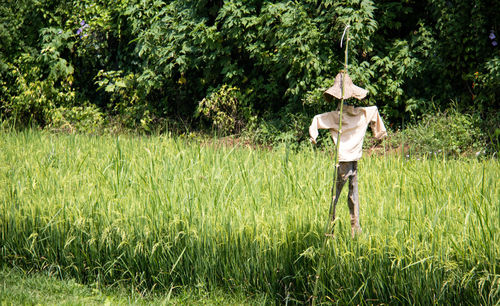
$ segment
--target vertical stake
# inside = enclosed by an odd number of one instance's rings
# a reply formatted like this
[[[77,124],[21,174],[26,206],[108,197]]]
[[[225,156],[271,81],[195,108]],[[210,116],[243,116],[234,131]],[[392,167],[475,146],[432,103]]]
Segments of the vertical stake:
[[[350,38],[349,37],[349,31],[350,25],[348,24],[344,29],[342,37],[340,46],[342,47],[342,43],[345,35],[346,37],[345,56],[344,65],[344,69],[340,72],[342,73],[341,84],[341,92],[342,96],[341,101],[339,112],[339,127],[337,135],[337,140],[335,148],[334,170],[333,179],[333,184],[331,190],[331,202],[329,210],[328,220],[326,224],[325,230],[325,234],[331,232],[329,233],[333,234],[334,224],[333,214],[332,214],[334,207],[334,196],[336,196],[337,175],[339,164],[338,160],[340,139],[342,132],[342,120],[344,99],[345,87],[345,76],[348,70],[348,46]],[[312,299],[312,305],[316,305],[316,301],[319,281],[321,274],[323,266],[324,256],[324,251],[327,241],[326,237],[323,240],[318,266],[316,271],[315,280]]]

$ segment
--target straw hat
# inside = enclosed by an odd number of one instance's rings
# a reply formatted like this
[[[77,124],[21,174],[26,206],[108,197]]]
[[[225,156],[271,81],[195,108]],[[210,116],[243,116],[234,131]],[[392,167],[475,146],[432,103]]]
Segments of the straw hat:
[[[366,90],[353,84],[352,80],[348,74],[343,72],[337,73],[334,83],[335,84],[324,92],[324,97],[328,102],[332,102],[332,96],[338,99],[342,99],[342,75],[344,75],[344,80],[345,84],[344,91],[344,99],[348,99],[353,97],[359,100],[365,98],[368,93],[368,90]]]

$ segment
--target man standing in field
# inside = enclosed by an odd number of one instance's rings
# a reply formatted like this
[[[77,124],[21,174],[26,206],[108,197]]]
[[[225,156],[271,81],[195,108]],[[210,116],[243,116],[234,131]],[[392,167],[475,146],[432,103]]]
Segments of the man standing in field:
[[[312,123],[309,128],[310,137],[311,142],[315,144],[318,136],[318,129],[329,129],[332,137],[337,146],[336,167],[337,176],[333,187],[332,185],[332,204],[330,211],[330,221],[334,223],[336,206],[339,196],[345,183],[349,180],[348,204],[351,220],[351,231],[352,237],[361,232],[361,228],[359,220],[359,204],[357,171],[358,167],[357,162],[362,157],[362,149],[364,137],[369,124],[372,128],[373,134],[376,139],[380,139],[388,134],[376,106],[362,107],[355,107],[351,105],[344,104],[342,113],[340,110],[342,105],[339,104],[338,110],[317,115],[313,118]],[[333,86],[324,92],[324,98],[331,103],[333,97],[344,100],[353,97],[360,100],[367,96],[368,91],[353,84],[351,79],[347,73],[342,72],[337,75]],[[333,191],[335,187],[335,194]]]

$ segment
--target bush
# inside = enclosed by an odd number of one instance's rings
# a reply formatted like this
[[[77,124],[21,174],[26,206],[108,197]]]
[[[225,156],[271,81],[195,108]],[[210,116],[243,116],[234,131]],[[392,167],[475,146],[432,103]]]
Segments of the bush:
[[[101,130],[104,124],[103,115],[98,108],[92,105],[81,107],[82,106],[71,107],[58,107],[51,112],[50,120],[48,127],[53,130],[70,132],[97,133]]]
[[[410,125],[401,133],[395,134],[391,141],[400,143],[404,142],[409,147],[411,152],[418,155],[433,153],[441,153],[454,156],[463,155],[479,152],[483,152],[485,148],[484,136],[478,126],[478,117],[453,110],[449,110],[443,113],[439,112],[434,114],[425,115],[420,122]]]
[[[245,97],[237,87],[231,87],[225,84],[214,91],[201,101],[198,106],[197,115],[200,115],[209,120],[216,129],[221,133],[225,135],[235,133],[240,133],[242,130],[251,119],[251,108],[246,101]]]
[[[117,124],[127,129],[137,129],[141,131],[150,132],[152,128],[155,117],[150,106],[144,98],[144,91],[137,80],[137,76],[132,73],[125,75],[123,71],[106,71],[100,70],[96,77],[96,84],[99,86],[98,90],[106,92],[109,98],[109,102],[107,106],[108,111],[114,118]]]
[[[56,106],[63,105],[73,105],[76,93],[70,86],[69,82],[65,80],[57,82],[50,78],[41,79],[38,75],[41,73],[37,66],[30,66],[29,62],[33,60],[30,56],[27,55],[20,60],[26,63],[27,72],[12,66],[12,73],[15,77],[15,82],[11,88],[10,96],[8,100],[4,102],[0,109],[9,120],[18,126],[33,125],[45,126],[50,120],[51,113]]]

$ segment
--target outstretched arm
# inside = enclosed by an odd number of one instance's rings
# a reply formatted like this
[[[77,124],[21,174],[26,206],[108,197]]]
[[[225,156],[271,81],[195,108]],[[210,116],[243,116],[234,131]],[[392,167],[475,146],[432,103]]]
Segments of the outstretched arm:
[[[338,112],[328,112],[318,115],[316,115],[313,119],[311,124],[309,128],[310,140],[313,144],[316,144],[316,140],[318,136],[318,129],[331,129],[338,130]]]

